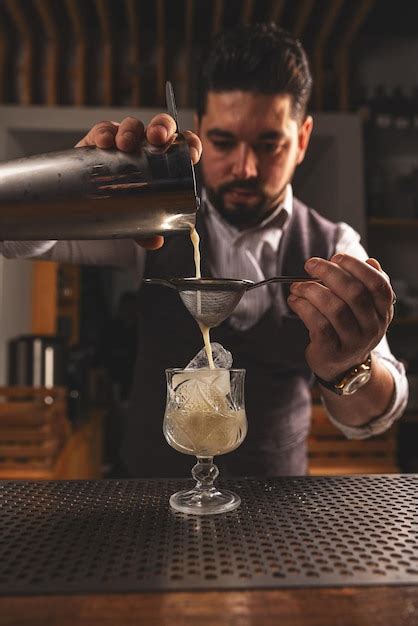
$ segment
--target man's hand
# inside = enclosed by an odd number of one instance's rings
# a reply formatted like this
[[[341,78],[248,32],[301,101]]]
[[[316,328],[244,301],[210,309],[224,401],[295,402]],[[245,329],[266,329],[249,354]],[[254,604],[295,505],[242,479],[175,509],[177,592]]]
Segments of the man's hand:
[[[103,149],[116,148],[125,152],[134,152],[138,150],[141,144],[146,139],[151,145],[160,146],[170,143],[176,131],[176,124],[172,117],[164,112],[153,118],[147,127],[138,119],[131,117],[127,117],[120,123],[109,121],[103,121],[96,124],[75,147],[96,146]],[[183,134],[187,141],[192,162],[197,163],[200,159],[202,148],[200,140],[192,131],[184,131]],[[137,240],[138,244],[145,248],[152,249],[158,249],[163,245],[164,241],[163,237],[157,236],[152,238]]]
[[[364,361],[370,352],[382,339],[393,317],[393,293],[388,276],[383,271],[378,261],[374,259],[368,259],[366,263],[346,254],[337,254],[329,261],[315,257],[306,261],[305,268],[308,273],[322,282],[293,283],[288,301],[289,306],[302,320],[309,331],[310,341],[306,351],[307,362],[313,372],[325,380],[333,380],[352,367]]]

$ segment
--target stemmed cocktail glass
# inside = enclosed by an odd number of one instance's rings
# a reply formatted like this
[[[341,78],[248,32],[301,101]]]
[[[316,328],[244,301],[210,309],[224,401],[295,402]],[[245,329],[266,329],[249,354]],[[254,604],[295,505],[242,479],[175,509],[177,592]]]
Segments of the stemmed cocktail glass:
[[[230,511],[238,507],[240,503],[239,496],[230,491],[218,488],[213,484],[219,473],[212,457],[230,452],[239,446],[245,438],[247,430],[247,423],[244,400],[244,385],[245,369],[200,368],[198,369],[166,369],[167,387],[167,397],[163,428],[164,434],[169,444],[177,451],[197,457],[197,463],[192,469],[192,475],[197,484],[191,489],[177,492],[170,497],[170,504],[173,509],[186,513],[199,514],[214,514]]]

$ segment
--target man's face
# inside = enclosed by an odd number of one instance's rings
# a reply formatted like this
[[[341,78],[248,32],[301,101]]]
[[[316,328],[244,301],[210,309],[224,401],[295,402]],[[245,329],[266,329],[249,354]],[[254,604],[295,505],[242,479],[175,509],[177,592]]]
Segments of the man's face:
[[[210,200],[225,219],[240,228],[246,228],[258,223],[276,208],[283,199],[287,183],[291,180],[296,166],[303,160],[312,128],[312,118],[307,117],[302,124],[292,117],[291,98],[287,95],[267,95],[250,92],[232,91],[233,92],[208,93],[206,111],[197,127],[203,146],[201,165],[204,183]]]

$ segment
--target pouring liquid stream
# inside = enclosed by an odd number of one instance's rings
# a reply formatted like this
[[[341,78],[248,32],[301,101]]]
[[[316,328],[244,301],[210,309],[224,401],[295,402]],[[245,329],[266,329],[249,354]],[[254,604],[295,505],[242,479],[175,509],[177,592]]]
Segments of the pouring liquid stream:
[[[201,261],[199,245],[200,243],[200,238],[196,229],[193,227],[190,232],[190,236],[194,251],[195,275],[196,278],[201,278]]]
[[[200,239],[195,227],[190,232],[190,236],[194,251],[195,273],[195,278],[201,278],[201,262],[199,245]],[[210,369],[215,369],[210,340],[210,328],[202,323],[198,322],[203,338]],[[201,295],[199,291],[197,293],[197,310],[200,311],[201,302],[200,301]]]

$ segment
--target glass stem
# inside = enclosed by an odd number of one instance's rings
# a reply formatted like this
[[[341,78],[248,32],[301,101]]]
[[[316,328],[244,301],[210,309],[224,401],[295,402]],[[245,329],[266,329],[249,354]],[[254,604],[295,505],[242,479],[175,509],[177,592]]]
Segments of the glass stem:
[[[218,477],[219,471],[217,467],[213,462],[213,457],[197,457],[197,462],[192,469],[192,477],[197,481],[196,488],[203,491],[209,491],[214,489],[214,480]]]

